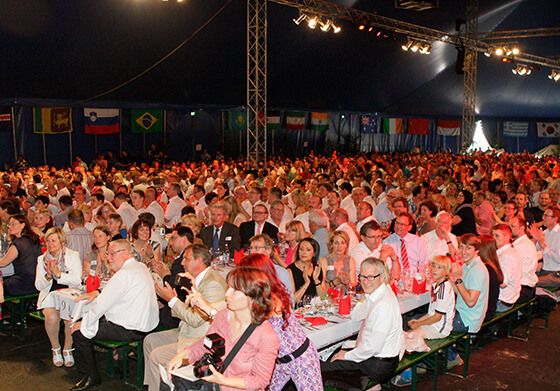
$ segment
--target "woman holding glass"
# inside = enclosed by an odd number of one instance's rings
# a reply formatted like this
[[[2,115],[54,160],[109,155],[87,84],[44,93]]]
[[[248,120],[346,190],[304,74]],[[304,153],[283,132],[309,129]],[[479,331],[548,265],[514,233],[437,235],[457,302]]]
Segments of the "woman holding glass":
[[[353,287],[357,285],[356,278],[356,268],[354,259],[348,255],[349,238],[347,233],[343,231],[334,231],[329,236],[327,243],[329,254],[319,260],[319,264],[325,276],[325,281],[328,288]]]
[[[38,256],[35,286],[40,292],[37,305],[38,309],[42,309],[45,317],[45,328],[50,341],[53,354],[53,364],[58,367],[64,365],[68,367],[74,366],[74,359],[72,353],[72,337],[69,320],[64,320],[64,330],[65,338],[64,347],[61,355],[61,348],[59,338],[60,312],[54,299],[50,293],[61,288],[76,288],[81,285],[82,263],[78,252],[65,248],[66,240],[66,235],[60,227],[54,227],[49,229],[45,235],[45,239],[47,250],[44,255]]]
[[[278,337],[270,323],[265,321],[271,316],[274,304],[271,286],[265,273],[257,269],[248,267],[238,267],[230,272],[227,279],[229,287],[226,293],[227,309],[217,312],[206,335],[216,333],[225,339],[225,358],[229,354],[236,342],[250,325],[257,326],[237,353],[223,374],[216,371],[214,367],[210,366],[212,374],[201,379],[206,382],[220,385],[223,391],[244,389],[253,390],[265,390],[269,383],[273,372],[280,345]],[[167,365],[168,372],[178,369],[186,358],[192,366],[207,351],[203,338],[178,353]],[[173,382],[176,386],[188,389],[187,381],[173,376]]]
[[[323,294],[326,290],[323,279],[323,273],[317,262],[320,250],[318,242],[311,238],[305,238],[300,241],[295,253],[294,260],[287,268],[291,276],[294,288],[294,303],[299,304],[304,296],[313,297]]]

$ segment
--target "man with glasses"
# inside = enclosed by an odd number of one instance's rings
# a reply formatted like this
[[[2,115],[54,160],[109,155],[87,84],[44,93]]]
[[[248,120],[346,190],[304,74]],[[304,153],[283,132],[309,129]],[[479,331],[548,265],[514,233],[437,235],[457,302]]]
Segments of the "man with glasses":
[[[404,352],[404,335],[402,327],[402,319],[397,299],[388,284],[389,275],[385,262],[374,258],[367,258],[362,262],[358,279],[365,293],[350,314],[351,320],[363,322],[356,341],[349,341],[344,343],[341,351],[335,354],[330,362],[322,363],[321,368],[324,385],[342,389],[348,389],[349,383],[357,381],[363,384],[353,386],[363,389],[370,379],[381,384],[387,381],[393,374]],[[348,371],[355,371],[362,374],[363,378],[353,379],[348,375]]]
[[[418,271],[424,270],[427,266],[427,251],[425,242],[419,237],[410,233],[414,222],[414,218],[409,212],[404,212],[397,217],[395,223],[395,232],[385,239],[383,243],[392,247],[399,258],[402,271],[406,271],[413,274]]]
[[[196,290],[207,302],[212,303],[214,310],[209,314],[202,312],[198,307],[190,305],[190,301],[180,300],[175,291],[167,281],[164,287],[156,286],[157,294],[167,302],[167,306],[171,309],[172,315],[180,319],[178,327],[168,330],[150,334],[144,340],[145,373],[144,384],[148,386],[148,391],[158,391],[160,387],[159,365],[165,366],[179,351],[192,344],[205,335],[210,325],[212,317],[221,309],[225,308],[225,293],[228,287],[223,277],[216,271],[210,267],[212,258],[207,247],[200,245],[189,245],[183,251],[181,264],[184,272],[188,273],[192,278],[192,283]]]
[[[280,258],[274,251],[275,248],[274,243],[268,235],[263,234],[253,236],[250,240],[250,244],[248,250],[249,254],[263,254],[269,257],[272,261],[279,280],[284,284],[292,300],[294,299],[294,288],[290,274],[286,268],[279,264],[284,262]]]
[[[391,266],[391,280],[400,278],[400,265],[397,256],[392,247],[386,245],[382,245],[382,238],[383,234],[380,225],[375,221],[369,221],[362,226],[360,231],[361,241],[355,248],[350,251],[349,255],[355,260],[356,266],[356,271],[360,270],[360,266],[363,261],[368,258],[375,258],[383,260],[389,265]]]
[[[241,240],[241,246],[243,247],[249,244],[250,238],[256,235],[267,234],[273,241],[277,242],[278,228],[266,221],[269,215],[268,210],[265,204],[261,202],[254,205],[252,214],[253,220],[239,224],[239,233]]]
[[[554,206],[548,208],[543,215],[543,221],[544,231],[533,224],[530,228],[531,234],[537,244],[537,250],[542,251],[542,255],[543,259],[542,268],[537,274],[539,278],[538,286],[560,286],[560,225],[557,224],[560,220],[560,208]]]
[[[292,219],[289,217],[291,213],[286,214],[285,212],[287,208],[282,201],[278,200],[274,200],[271,204],[270,211],[270,215],[267,220],[271,224],[278,228],[279,233],[285,233],[286,229],[285,227],[288,222]]]
[[[77,300],[87,299],[86,304],[96,299],[90,310],[86,313],[81,321],[72,326],[76,363],[79,371],[85,374],[84,378],[70,390],[77,391],[92,389],[100,385],[101,381],[96,362],[93,340],[137,341],[142,339],[157,326],[159,319],[155,290],[152,278],[146,266],[142,263],[135,261],[130,243],[123,239],[110,242],[107,253],[107,265],[110,270],[115,273],[101,292],[97,290],[81,296]]]

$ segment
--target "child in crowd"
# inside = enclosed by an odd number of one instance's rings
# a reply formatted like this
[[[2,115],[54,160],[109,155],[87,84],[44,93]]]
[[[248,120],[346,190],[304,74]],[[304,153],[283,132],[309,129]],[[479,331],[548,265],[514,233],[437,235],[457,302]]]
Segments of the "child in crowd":
[[[435,281],[431,289],[431,299],[427,313],[417,319],[412,319],[407,323],[411,331],[405,332],[405,339],[414,338],[412,334],[416,334],[426,339],[436,339],[448,337],[453,328],[453,321],[455,314],[455,294],[452,285],[448,280],[451,270],[452,262],[448,256],[438,255],[433,258],[431,262],[431,273],[434,280]],[[406,386],[411,384],[411,379],[412,373],[410,368],[392,379],[392,384],[398,386]],[[421,372],[420,365],[417,369]]]

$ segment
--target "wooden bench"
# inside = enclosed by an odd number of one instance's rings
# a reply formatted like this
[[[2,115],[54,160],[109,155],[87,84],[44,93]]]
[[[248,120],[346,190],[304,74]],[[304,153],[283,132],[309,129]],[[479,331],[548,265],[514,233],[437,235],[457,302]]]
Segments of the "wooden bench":
[[[412,369],[412,390],[416,390],[417,380],[417,365],[422,362],[426,364],[427,368],[434,371],[434,378],[433,389],[437,390],[438,362],[440,353],[445,353],[448,348],[455,344],[460,344],[466,350],[465,361],[464,377],[466,377],[466,372],[468,367],[468,363],[470,340],[470,335],[465,332],[453,332],[447,338],[426,340],[426,344],[430,347],[430,351],[424,352],[416,352],[404,355],[399,364],[394,374],[397,375],[408,369]],[[353,379],[348,379],[348,384],[355,388],[361,388],[361,384],[364,383],[362,378],[357,378]],[[375,386],[378,382],[370,382],[365,389]],[[338,390],[337,388],[327,387],[323,390],[334,391]]]
[[[5,296],[4,303],[11,303],[10,334],[18,336],[21,340],[25,339],[25,316],[27,312],[34,302],[35,304],[39,294],[35,293],[33,294],[17,296]],[[0,332],[4,331],[3,321],[0,321]],[[19,335],[15,335],[15,331],[18,327],[19,322]]]
[[[110,376],[114,376],[114,365],[113,350],[119,348],[123,348],[123,366],[122,370],[123,374],[123,383],[136,387],[139,390],[143,388],[144,363],[143,346],[143,341],[133,341],[135,342],[122,341],[94,340],[95,345],[99,346],[108,350],[107,356],[108,360],[108,368],[106,374]],[[132,352],[136,356],[137,366],[137,382],[134,384],[128,382],[128,358],[133,358],[128,355]]]

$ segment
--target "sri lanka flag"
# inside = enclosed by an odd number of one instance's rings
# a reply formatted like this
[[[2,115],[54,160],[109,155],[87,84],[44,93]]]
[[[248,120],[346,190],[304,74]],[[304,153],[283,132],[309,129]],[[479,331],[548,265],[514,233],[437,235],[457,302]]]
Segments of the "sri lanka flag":
[[[119,116],[119,109],[84,108],[84,112],[85,134],[91,134],[100,135],[117,133],[120,131]]]

